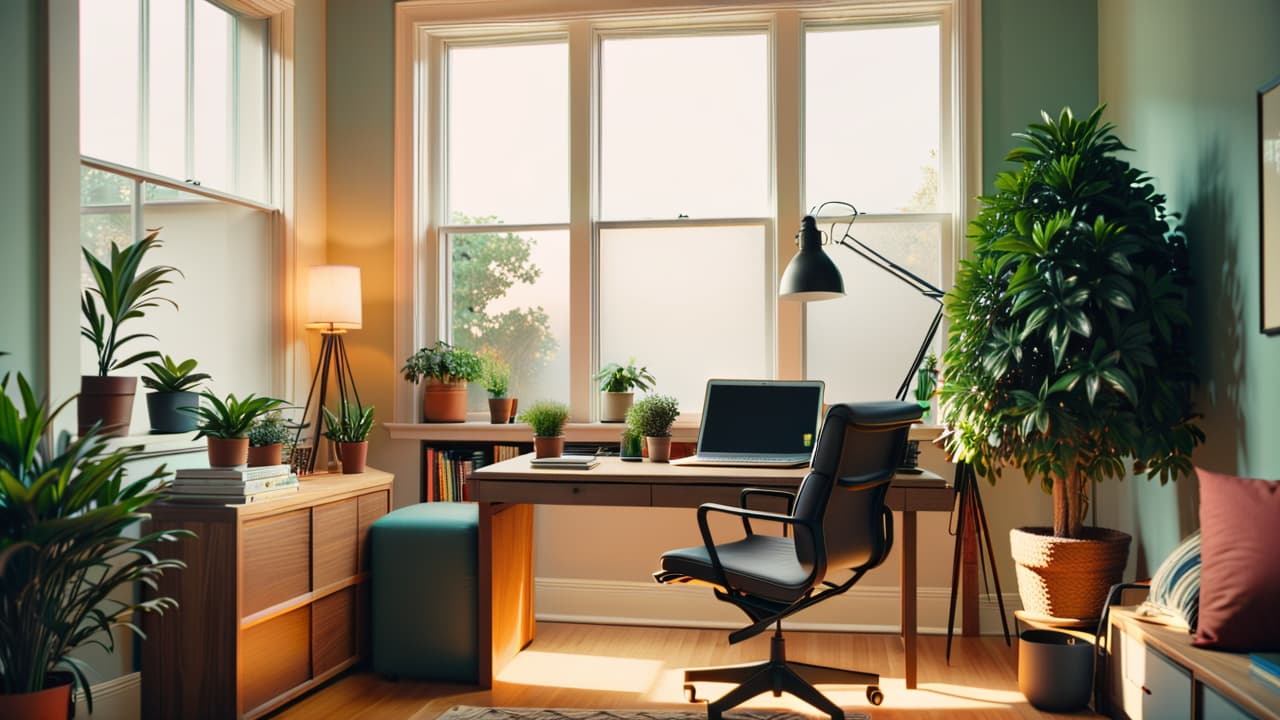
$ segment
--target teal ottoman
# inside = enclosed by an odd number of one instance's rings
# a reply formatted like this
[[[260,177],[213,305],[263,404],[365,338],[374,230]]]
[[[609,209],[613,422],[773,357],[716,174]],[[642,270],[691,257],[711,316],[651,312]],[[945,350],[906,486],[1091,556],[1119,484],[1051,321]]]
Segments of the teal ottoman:
[[[386,676],[474,683],[478,680],[478,643],[477,636],[478,578],[477,573],[478,511],[475,503],[433,502],[403,507],[381,517],[370,528],[372,588],[372,670]]]

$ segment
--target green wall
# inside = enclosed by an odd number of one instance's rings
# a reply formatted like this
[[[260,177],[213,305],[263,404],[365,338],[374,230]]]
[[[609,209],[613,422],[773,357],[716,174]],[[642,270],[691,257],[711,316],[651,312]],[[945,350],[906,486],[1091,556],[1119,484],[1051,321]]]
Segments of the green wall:
[[[0,4],[0,97],[4,98],[5,109],[0,114],[0,254],[0,308],[0,350],[12,354],[0,359],[0,371],[22,371],[40,387],[45,387],[41,326],[43,314],[43,249],[46,175],[44,154],[45,109],[43,89],[45,25],[42,0],[7,0]]]

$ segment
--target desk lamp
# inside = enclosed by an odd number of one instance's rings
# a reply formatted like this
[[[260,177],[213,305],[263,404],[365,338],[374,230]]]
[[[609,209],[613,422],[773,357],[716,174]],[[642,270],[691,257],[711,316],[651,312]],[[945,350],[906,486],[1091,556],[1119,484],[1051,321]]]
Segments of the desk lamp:
[[[309,267],[306,314],[306,328],[319,329],[321,333],[321,348],[301,420],[306,423],[312,408],[312,399],[318,394],[311,453],[299,468],[300,472],[313,472],[315,465],[315,452],[323,432],[324,416],[320,409],[324,407],[331,374],[335,379],[340,403],[347,404],[349,386],[357,406],[361,405],[343,340],[346,331],[362,328],[362,311],[360,271],[358,267],[337,265],[323,265]],[[336,464],[331,459],[329,470],[336,470]]]
[[[823,234],[817,229],[815,217],[830,205],[845,208],[849,211],[849,220],[840,239],[831,243],[847,248],[900,280],[937,304],[937,311],[895,397],[905,401],[908,389],[936,334],[942,317],[944,292],[927,281],[886,257],[850,234],[849,229],[860,213],[852,204],[831,201],[823,203],[814,211],[804,217],[797,238],[800,250],[789,263],[782,276],[779,293],[780,299],[806,302],[833,299],[846,295],[840,271],[822,249],[824,242]]]

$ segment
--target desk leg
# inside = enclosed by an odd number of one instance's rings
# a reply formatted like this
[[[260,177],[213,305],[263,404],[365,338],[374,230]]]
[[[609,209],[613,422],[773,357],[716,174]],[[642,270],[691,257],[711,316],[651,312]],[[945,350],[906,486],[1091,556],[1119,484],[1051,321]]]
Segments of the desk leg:
[[[917,524],[916,511],[902,511],[901,600],[901,632],[904,644],[905,664],[905,686],[909,689],[917,688],[917,556],[916,552],[917,538]]]
[[[533,506],[481,502],[479,506],[478,569],[478,684],[484,688],[492,687],[494,678],[516,654],[533,640],[535,631],[533,599],[533,551],[532,546]]]

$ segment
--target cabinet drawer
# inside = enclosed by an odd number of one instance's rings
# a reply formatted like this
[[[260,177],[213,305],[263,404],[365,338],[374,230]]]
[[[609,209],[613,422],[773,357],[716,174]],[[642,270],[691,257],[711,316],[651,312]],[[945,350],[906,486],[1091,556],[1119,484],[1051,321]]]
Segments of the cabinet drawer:
[[[1246,712],[1230,700],[1211,687],[1198,683],[1197,687],[1201,695],[1201,709],[1198,717],[1207,720],[1252,720],[1254,716]]]
[[[240,685],[242,689],[242,713],[246,713],[293,689],[310,678],[310,651],[311,607],[306,606],[254,626],[243,632],[240,656]]]
[[[371,526],[376,520],[389,512],[389,493],[385,491],[380,491],[363,495],[358,498],[358,523],[357,540],[359,556],[359,571],[364,572],[368,571],[369,561],[367,543]]]
[[[311,645],[313,674],[318,676],[357,655],[357,587],[349,587],[317,600],[312,607],[312,634]]]
[[[243,527],[242,558],[243,566],[242,615],[246,616],[307,593],[311,588],[311,513],[309,509],[301,509],[283,514],[249,522]]]
[[[1121,631],[1121,699],[1124,711],[1131,720],[1190,720],[1192,704],[1192,681],[1189,673],[1161,654],[1145,646],[1141,641]]]
[[[585,483],[567,483],[545,482],[531,483],[511,481],[487,481],[475,491],[475,500],[520,503],[571,505],[596,505],[649,506],[651,501],[649,484],[632,486]]]
[[[357,573],[358,559],[357,537],[358,517],[357,497],[317,506],[313,509],[312,572],[312,589],[320,590],[334,583],[349,579]]]

